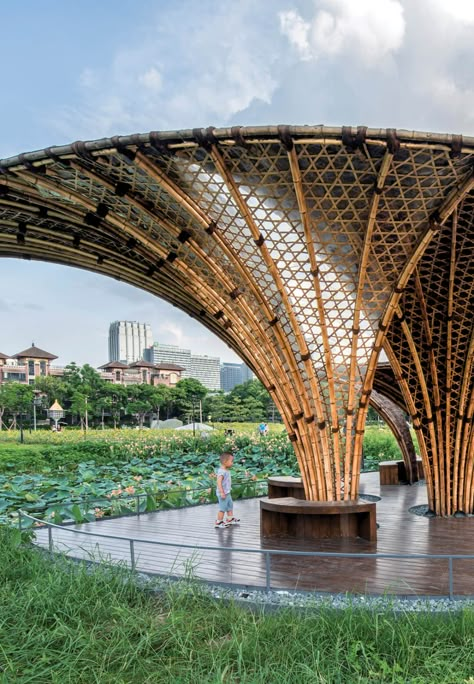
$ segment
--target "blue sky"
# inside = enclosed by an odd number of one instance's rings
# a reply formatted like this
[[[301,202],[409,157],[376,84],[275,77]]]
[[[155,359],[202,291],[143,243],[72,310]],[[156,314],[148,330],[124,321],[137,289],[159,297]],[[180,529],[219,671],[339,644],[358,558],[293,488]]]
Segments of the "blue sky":
[[[229,0],[138,0],[65,2],[57,0],[0,0],[2,93],[0,115],[0,159],[22,152],[77,140],[152,130],[228,125],[289,124],[366,125],[474,134],[474,3],[470,0]],[[59,355],[58,363],[77,362],[99,365],[107,360],[107,335],[109,322],[120,318],[151,323],[156,341],[177,344],[233,362],[235,354],[192,319],[161,301],[129,286],[86,272],[48,264],[2,259],[0,263],[0,352],[14,354],[32,342]]]

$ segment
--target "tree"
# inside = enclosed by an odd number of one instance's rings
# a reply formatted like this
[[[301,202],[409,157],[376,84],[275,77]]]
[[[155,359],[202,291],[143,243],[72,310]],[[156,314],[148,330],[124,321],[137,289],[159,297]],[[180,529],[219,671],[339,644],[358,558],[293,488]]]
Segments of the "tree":
[[[234,387],[232,391],[226,394],[221,393],[206,397],[205,405],[205,412],[212,415],[215,421],[230,421],[234,422],[255,421],[265,420],[272,405],[272,402],[269,394],[260,381],[256,380],[252,380]]]
[[[25,385],[18,383],[12,383],[5,386],[6,397],[6,409],[12,416],[12,422],[10,428],[16,429],[18,416],[19,417],[20,427],[20,441],[23,442],[23,416],[30,413],[32,409],[33,397],[33,388],[29,385]]]
[[[176,385],[173,391],[173,402],[176,414],[181,418],[188,419],[194,414],[199,404],[205,397],[208,392],[207,388],[199,381],[193,378],[186,378],[179,381]]]
[[[89,399],[88,395],[78,390],[73,393],[70,406],[71,413],[79,416],[81,428],[87,431],[89,426],[88,423],[88,419],[90,407],[89,404]]]
[[[81,369],[75,362],[71,362],[64,367],[63,381],[70,387],[77,390],[80,385],[82,384]]]
[[[266,416],[265,409],[263,403],[254,397],[250,396],[244,399],[242,403],[244,409],[246,414],[244,419],[245,421],[254,422],[265,420]]]
[[[160,410],[164,407],[169,405],[171,401],[172,393],[171,388],[165,385],[159,384],[161,385],[151,386],[151,391],[148,396],[148,399],[153,412],[157,415],[157,419],[160,420]]]
[[[227,406],[226,402],[227,398],[222,391],[212,395],[208,395],[205,399],[203,409],[205,417],[211,415],[214,422],[223,422],[225,418]]]
[[[103,391],[103,395],[110,403],[110,410],[115,429],[116,428],[121,416],[125,411],[127,400],[127,391],[125,386],[105,383],[105,386]]]
[[[81,426],[87,430],[89,426],[89,415],[97,415],[97,410],[95,403],[103,391],[106,384],[97,371],[87,364],[81,367],[73,362],[66,366],[63,378],[64,385],[66,389],[67,398],[70,403],[70,409],[73,415],[79,415]]]
[[[151,398],[153,387],[145,384],[131,386],[128,390],[129,400],[127,404],[127,412],[135,417],[136,420],[139,427],[143,427],[144,421],[147,414],[151,412],[152,409]]]
[[[35,381],[34,389],[38,390],[47,396],[45,402],[49,407],[57,399],[62,406],[68,398],[68,388],[64,381],[60,378],[52,376],[41,376],[34,379]]]
[[[101,418],[99,419],[103,430],[105,426],[105,416],[110,415],[113,421],[114,428],[116,428],[121,416],[125,409],[125,404],[127,399],[126,394],[126,388],[121,385],[117,385],[105,382],[94,395],[94,415]]]
[[[3,421],[4,413],[8,410],[10,399],[10,393],[9,389],[10,385],[5,384],[0,386],[0,430],[2,430],[4,425]]]

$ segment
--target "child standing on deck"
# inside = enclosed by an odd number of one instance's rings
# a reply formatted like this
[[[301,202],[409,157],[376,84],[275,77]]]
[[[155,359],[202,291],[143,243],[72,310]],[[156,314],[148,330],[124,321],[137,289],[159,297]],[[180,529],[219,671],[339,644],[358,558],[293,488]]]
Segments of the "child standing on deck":
[[[217,472],[217,479],[216,494],[218,498],[218,505],[219,509],[215,523],[215,528],[224,528],[230,525],[239,523],[240,519],[234,517],[233,512],[233,502],[231,496],[231,479],[230,468],[232,467],[234,456],[229,452],[225,452],[220,455],[220,466]],[[224,522],[224,513],[226,513],[226,519]]]

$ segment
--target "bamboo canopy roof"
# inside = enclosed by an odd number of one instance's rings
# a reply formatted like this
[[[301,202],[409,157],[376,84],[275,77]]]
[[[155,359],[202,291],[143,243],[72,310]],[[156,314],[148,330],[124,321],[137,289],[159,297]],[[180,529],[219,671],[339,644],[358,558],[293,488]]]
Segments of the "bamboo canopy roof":
[[[0,161],[0,255],[49,261],[80,267],[123,280],[159,296],[194,316],[235,350],[267,387],[282,414],[295,450],[308,498],[322,501],[357,498],[365,418],[381,349],[387,354],[395,383],[385,386],[386,394],[406,407],[416,429],[427,480],[430,506],[440,515],[474,509],[473,268],[474,138],[388,129],[310,126],[272,126],[154,132],[53,147]]]

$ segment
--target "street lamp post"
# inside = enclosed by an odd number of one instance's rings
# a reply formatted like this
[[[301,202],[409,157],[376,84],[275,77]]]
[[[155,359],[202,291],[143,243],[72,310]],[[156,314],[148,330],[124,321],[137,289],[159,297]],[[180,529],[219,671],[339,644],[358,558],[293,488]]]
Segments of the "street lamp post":
[[[23,444],[24,442],[23,422],[23,409],[20,409],[19,417],[20,429],[20,443]]]
[[[33,405],[33,428],[35,432],[37,429],[37,415],[36,413],[37,407],[41,407],[43,403],[44,394],[39,390],[34,390]]]
[[[58,430],[58,424],[59,420],[63,417],[65,412],[56,399],[52,406],[47,411],[48,417],[53,420],[55,424],[55,429],[57,433]]]
[[[197,398],[193,395],[191,396],[192,408],[192,415],[193,435],[193,439],[195,436],[195,400]]]

